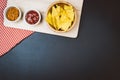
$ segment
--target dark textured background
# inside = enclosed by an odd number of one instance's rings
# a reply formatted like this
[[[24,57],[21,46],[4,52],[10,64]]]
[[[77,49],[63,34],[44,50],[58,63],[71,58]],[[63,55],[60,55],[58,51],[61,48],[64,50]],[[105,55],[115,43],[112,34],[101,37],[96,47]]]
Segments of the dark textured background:
[[[23,41],[4,56],[0,57],[0,80],[120,80],[120,1],[118,0],[85,0],[82,15],[80,28],[79,33],[79,37],[76,39],[72,39],[60,37],[49,35],[39,33],[35,33],[31,36]]]

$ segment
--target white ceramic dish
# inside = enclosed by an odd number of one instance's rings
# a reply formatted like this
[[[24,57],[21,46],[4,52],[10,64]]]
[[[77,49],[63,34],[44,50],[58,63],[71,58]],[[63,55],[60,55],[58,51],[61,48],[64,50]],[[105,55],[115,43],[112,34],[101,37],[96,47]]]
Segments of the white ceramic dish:
[[[19,7],[15,6],[7,6],[4,11],[4,15],[3,13],[5,19],[10,22],[17,22],[21,19],[22,15],[22,12]],[[13,21],[9,20],[6,15],[8,10],[11,8],[13,8],[13,7],[17,8],[19,11],[19,15],[17,19]]]
[[[32,10],[29,10],[24,13],[24,17],[23,18],[26,24],[30,26],[35,26],[39,24],[41,20],[41,15],[40,11],[39,11],[35,9],[30,9]],[[29,11],[34,11],[38,13],[39,17],[39,21],[38,19],[37,23],[33,24],[29,24],[26,20],[26,18],[25,18],[28,12],[31,12]]]

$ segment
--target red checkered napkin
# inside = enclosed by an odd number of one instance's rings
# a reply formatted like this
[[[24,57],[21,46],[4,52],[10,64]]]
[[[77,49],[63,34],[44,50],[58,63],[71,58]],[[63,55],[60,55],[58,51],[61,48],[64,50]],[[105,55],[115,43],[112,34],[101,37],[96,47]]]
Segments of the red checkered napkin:
[[[0,56],[4,55],[6,53],[17,44],[24,39],[33,33],[34,32],[22,30],[18,29],[8,28],[3,25],[3,11],[6,6],[7,0],[0,0]]]

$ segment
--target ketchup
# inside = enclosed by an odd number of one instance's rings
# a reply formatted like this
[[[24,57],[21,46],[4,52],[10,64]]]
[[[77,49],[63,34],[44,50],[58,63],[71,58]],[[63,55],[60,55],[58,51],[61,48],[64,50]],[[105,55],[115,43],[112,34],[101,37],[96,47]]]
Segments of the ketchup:
[[[25,17],[26,21],[30,24],[36,24],[39,20],[39,16],[38,12],[37,12],[33,10],[32,10],[28,12]]]

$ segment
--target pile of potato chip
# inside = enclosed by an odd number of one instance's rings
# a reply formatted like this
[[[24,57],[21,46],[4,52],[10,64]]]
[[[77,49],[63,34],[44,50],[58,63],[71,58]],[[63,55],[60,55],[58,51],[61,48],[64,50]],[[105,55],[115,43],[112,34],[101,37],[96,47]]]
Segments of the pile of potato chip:
[[[47,15],[46,20],[55,30],[62,31],[66,31],[72,26],[75,16],[75,15],[74,11],[73,6],[64,4],[63,6],[62,4],[62,6],[57,4],[55,5],[51,8],[51,12],[50,10]]]

